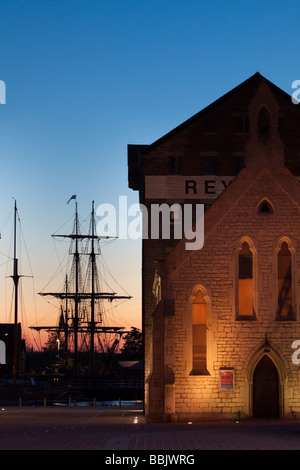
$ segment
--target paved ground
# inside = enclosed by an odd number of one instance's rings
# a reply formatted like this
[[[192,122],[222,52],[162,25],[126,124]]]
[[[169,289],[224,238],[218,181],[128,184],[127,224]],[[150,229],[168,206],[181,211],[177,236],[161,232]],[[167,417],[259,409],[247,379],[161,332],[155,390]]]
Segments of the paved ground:
[[[209,423],[164,423],[160,424],[146,423],[141,411],[115,408],[41,408],[24,408],[0,408],[0,450],[103,450],[105,455],[122,455],[122,451],[174,451],[177,455],[180,451],[215,450],[296,450],[300,449],[300,421],[256,421]]]

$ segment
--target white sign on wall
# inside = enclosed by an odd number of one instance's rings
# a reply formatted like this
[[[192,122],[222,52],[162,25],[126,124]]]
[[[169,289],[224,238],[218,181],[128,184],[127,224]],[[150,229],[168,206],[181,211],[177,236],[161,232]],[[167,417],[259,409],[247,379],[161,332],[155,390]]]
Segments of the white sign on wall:
[[[163,176],[149,175],[145,177],[145,199],[209,199],[209,200],[217,198],[229,185],[235,177],[233,176],[217,176],[213,175],[195,176],[169,175]]]

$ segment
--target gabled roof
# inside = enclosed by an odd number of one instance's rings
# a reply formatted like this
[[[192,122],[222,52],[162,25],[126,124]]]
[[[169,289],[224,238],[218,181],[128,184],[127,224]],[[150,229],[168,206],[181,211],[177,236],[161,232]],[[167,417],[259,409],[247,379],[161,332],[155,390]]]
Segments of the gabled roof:
[[[283,168],[283,171],[279,173],[270,168],[262,167],[260,171],[256,172],[252,169],[244,168],[231,183],[221,194],[218,198],[205,214],[204,223],[204,246],[205,244],[205,238],[210,236],[210,235],[222,221],[226,216],[241,199],[261,177],[273,179],[285,194],[287,194],[291,200],[298,207],[300,215],[300,184],[287,168]],[[188,251],[185,247],[186,239],[182,238],[179,242],[169,254],[166,260],[169,272],[174,274],[182,263],[196,251]]]
[[[186,128],[193,123],[202,118],[208,113],[213,110],[244,89],[249,86],[258,87],[263,80],[268,84],[270,88],[274,93],[279,95],[289,102],[293,105],[291,100],[291,96],[267,79],[258,72],[256,73],[234,88],[203,109],[157,140],[148,146],[144,146],[149,152]]]
[[[258,71],[256,73],[209,105],[197,113],[151,144],[128,144],[128,173],[129,187],[135,190],[141,190],[143,186],[142,182],[144,176],[140,169],[143,158],[140,157],[149,153],[179,134],[190,126],[204,119],[209,118],[209,113],[215,110],[220,106],[235,97],[239,100],[239,94],[245,92],[240,106],[246,106],[245,112],[250,104],[256,92],[263,83],[267,85],[275,99],[278,97],[287,103],[293,110],[300,111],[300,105],[296,106],[292,102],[291,96],[262,75]]]

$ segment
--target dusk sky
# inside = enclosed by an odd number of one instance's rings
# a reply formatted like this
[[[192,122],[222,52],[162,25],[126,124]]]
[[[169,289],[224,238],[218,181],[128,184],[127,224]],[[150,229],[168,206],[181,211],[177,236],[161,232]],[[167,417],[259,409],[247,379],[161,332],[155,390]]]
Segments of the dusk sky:
[[[127,188],[127,144],[150,144],[258,71],[289,94],[293,93],[292,82],[300,79],[299,56],[300,35],[299,31],[300,1],[252,1],[150,0],[0,0],[0,79],[6,84],[6,104],[0,105],[0,152],[1,164],[0,205],[0,289],[0,322],[13,321],[11,314],[11,279],[6,279],[12,272],[12,264],[7,257],[11,242],[13,198],[17,200],[30,266],[26,263],[27,253],[22,250],[21,273],[35,277],[22,279],[25,307],[23,327],[26,338],[32,343],[32,335],[24,327],[34,324],[56,324],[58,313],[52,300],[51,305],[37,295],[49,281],[58,266],[58,256],[51,235],[74,215],[74,201],[66,202],[76,193],[81,217],[88,217],[93,199],[96,208],[103,203],[112,203],[118,209],[118,196],[128,196],[128,205],[138,202],[138,194]],[[128,328],[132,326],[141,327],[141,242],[131,240],[117,240],[103,246],[103,255],[114,276],[133,299],[120,307],[116,322]],[[61,258],[68,249],[68,244],[60,242],[58,251]]]

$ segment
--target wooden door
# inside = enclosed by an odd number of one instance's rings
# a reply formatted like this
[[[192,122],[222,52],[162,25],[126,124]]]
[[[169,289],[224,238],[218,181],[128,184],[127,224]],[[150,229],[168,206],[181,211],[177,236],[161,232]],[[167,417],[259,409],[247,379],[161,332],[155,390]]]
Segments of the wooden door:
[[[264,355],[257,365],[253,377],[253,417],[270,418],[275,418],[279,417],[279,381],[277,369],[272,360],[266,355]]]

